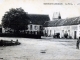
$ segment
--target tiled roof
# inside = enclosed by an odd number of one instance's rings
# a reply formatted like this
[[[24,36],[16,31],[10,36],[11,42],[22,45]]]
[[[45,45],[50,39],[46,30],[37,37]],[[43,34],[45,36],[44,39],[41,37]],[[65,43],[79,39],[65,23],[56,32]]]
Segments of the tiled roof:
[[[75,17],[73,18],[61,19],[57,19],[53,21],[46,21],[44,24],[45,27],[49,27],[60,26],[73,25],[75,25],[80,24],[80,17]]]
[[[45,15],[35,14],[28,14],[29,17],[32,24],[34,24],[43,25],[45,21],[49,21],[50,20],[49,15]]]

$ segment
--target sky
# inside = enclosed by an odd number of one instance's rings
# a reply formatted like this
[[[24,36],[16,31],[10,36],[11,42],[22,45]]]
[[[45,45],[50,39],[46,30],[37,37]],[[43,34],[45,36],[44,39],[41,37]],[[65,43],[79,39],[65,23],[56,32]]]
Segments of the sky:
[[[49,15],[51,21],[54,13],[55,12],[60,12],[62,19],[64,19],[74,17],[80,16],[80,0],[0,0],[0,24],[2,21],[1,22],[2,18],[7,10],[8,11],[10,10],[8,9],[15,8],[20,8],[21,7],[23,9],[25,9],[23,10],[29,14],[42,14],[47,15],[45,14]]]

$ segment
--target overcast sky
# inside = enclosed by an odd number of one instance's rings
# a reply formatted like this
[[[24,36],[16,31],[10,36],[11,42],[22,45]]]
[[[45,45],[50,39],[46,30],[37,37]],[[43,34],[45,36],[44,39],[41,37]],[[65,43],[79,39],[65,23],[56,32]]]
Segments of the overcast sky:
[[[61,16],[63,19],[73,17],[80,16],[80,0],[0,0],[0,22],[1,24],[2,17],[6,11],[7,11],[12,8],[18,8],[22,7],[27,13],[28,11],[28,14],[48,14],[50,16],[50,20],[52,20],[53,13],[56,12],[60,12]]]

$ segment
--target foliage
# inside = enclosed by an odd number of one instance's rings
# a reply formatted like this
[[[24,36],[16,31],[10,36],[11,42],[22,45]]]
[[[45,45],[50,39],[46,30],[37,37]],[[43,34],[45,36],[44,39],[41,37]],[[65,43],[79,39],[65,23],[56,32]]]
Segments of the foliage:
[[[21,8],[15,8],[17,9],[11,8],[10,10],[5,13],[2,19],[2,24],[4,28],[10,28],[16,31],[23,30],[27,29],[27,26],[29,22],[29,18],[27,13]]]

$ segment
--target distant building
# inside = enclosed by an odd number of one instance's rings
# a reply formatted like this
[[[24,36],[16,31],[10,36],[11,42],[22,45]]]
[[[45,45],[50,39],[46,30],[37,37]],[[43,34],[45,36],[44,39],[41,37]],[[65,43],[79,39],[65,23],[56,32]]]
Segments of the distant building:
[[[55,12],[54,11],[52,20],[59,19],[61,19],[61,16],[59,12]]]
[[[39,35],[43,35],[43,30],[42,32],[43,28],[42,25],[33,24],[29,24],[28,26],[28,30],[26,30],[26,34],[32,34]]]
[[[71,18],[63,19],[56,18],[55,20],[51,21],[46,21],[44,25],[44,35],[51,36],[57,35],[58,36],[61,38],[74,38],[75,39],[80,37],[80,17],[75,17]]]

